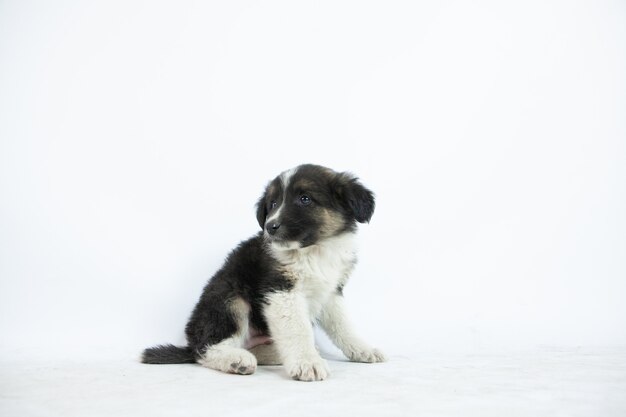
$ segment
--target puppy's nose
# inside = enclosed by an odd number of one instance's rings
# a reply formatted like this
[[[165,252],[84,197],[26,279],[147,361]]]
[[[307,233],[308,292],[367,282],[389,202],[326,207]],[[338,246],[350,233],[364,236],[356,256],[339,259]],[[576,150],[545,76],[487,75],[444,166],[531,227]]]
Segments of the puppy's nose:
[[[274,235],[279,228],[280,227],[280,223],[274,222],[266,224],[266,228],[267,232],[271,235]]]

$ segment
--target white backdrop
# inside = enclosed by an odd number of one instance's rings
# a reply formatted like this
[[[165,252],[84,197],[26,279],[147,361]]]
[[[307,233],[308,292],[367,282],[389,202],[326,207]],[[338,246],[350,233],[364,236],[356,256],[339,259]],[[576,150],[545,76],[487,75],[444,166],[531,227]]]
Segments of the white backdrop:
[[[0,347],[7,352],[28,348],[43,355],[99,355],[122,348],[135,353],[148,344],[183,341],[183,326],[205,283],[236,243],[258,231],[253,206],[266,182],[283,170],[307,161],[357,173],[377,194],[378,206],[371,223],[361,228],[361,259],[345,292],[358,329],[391,355],[438,349],[474,351],[542,345],[611,345],[626,344],[626,5],[622,1],[407,2],[162,2],[128,0],[101,2],[1,1],[0,15]]]

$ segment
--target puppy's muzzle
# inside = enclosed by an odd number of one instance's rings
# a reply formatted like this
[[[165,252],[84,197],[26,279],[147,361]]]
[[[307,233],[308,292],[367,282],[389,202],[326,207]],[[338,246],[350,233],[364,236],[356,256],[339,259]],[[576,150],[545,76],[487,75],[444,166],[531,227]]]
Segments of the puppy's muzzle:
[[[280,227],[281,226],[280,223],[275,222],[271,222],[267,224],[266,225],[266,231],[271,235],[275,235]]]

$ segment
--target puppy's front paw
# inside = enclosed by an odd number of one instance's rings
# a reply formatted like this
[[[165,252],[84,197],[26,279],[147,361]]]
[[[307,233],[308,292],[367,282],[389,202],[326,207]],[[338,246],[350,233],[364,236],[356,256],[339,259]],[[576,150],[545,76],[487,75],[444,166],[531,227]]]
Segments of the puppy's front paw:
[[[361,347],[355,346],[344,352],[349,359],[354,362],[372,363],[381,362],[385,362],[386,358],[384,354],[379,350],[375,348]]]
[[[323,359],[319,357],[317,358],[305,359],[287,366],[287,373],[294,379],[302,381],[320,381],[326,379],[329,373],[327,362]]]

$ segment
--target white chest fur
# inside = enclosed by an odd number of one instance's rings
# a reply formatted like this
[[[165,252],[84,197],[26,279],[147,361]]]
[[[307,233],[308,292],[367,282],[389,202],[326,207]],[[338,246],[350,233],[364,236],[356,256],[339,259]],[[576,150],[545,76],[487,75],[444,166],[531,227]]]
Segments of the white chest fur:
[[[284,250],[272,248],[272,255],[284,266],[284,270],[287,275],[294,283],[294,291],[298,292],[303,296],[307,303],[311,319],[317,318],[324,304],[337,289],[345,284],[356,262],[355,233],[346,233],[337,237],[326,239],[321,243],[300,249]]]

